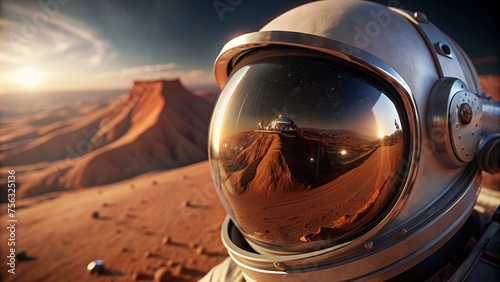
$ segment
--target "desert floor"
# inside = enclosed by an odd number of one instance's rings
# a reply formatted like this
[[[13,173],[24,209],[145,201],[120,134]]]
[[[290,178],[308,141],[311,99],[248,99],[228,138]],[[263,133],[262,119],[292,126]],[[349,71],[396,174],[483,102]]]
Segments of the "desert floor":
[[[107,185],[48,193],[26,198],[16,197],[15,207],[9,214],[7,202],[0,205],[0,281],[124,281],[153,280],[155,271],[163,267],[169,269],[172,275],[172,281],[195,281],[228,256],[220,238],[220,228],[226,213],[219,200],[212,181],[209,164],[207,160],[168,170],[157,170]],[[100,148],[80,147],[81,140],[87,140],[88,136],[79,136],[97,129],[108,137],[99,146],[114,145],[121,135],[135,136],[140,131],[126,128],[138,129],[139,122],[152,122],[162,130],[148,134],[137,150],[151,147],[152,142],[163,148],[162,140],[155,139],[157,133],[166,130],[170,141],[176,140],[163,155],[168,156],[173,152],[181,156],[191,155],[177,152],[196,152],[194,146],[186,147],[190,139],[200,141],[191,134],[183,135],[185,126],[174,127],[185,123],[177,117],[190,117],[185,113],[191,110],[186,106],[192,99],[175,83],[156,93],[155,99],[123,100],[132,106],[122,107],[129,112],[113,111],[88,123],[92,117],[98,116],[104,107],[121,95],[118,94],[92,101],[88,93],[83,103],[80,94],[73,100],[59,101],[57,96],[50,100],[45,96],[46,103],[27,97],[18,103],[5,108],[6,97],[1,99],[2,114],[0,121],[0,156],[9,150],[17,161],[24,155],[34,156],[34,152],[43,157],[50,149],[59,154],[58,160],[66,161],[76,159],[67,149],[83,149],[82,158],[99,152]],[[7,190],[8,170],[16,169],[16,181],[24,179],[49,186],[46,170],[55,164],[49,161],[3,165],[0,159],[0,191]],[[500,175],[493,176],[485,174],[477,207],[481,211],[493,212],[500,203]],[[494,94],[495,100],[500,100],[499,77],[482,77],[483,90]],[[92,275],[87,272],[87,264],[99,259],[104,261],[105,271],[100,275]],[[161,114],[151,117],[149,107],[171,100],[177,104],[162,108]],[[15,274],[8,273],[11,247],[16,250]],[[155,150],[151,155],[138,154],[138,163],[144,159],[166,159]],[[97,166],[87,165],[96,170],[94,175],[107,176],[108,172]],[[191,119],[189,124],[202,124],[199,120]],[[120,174],[121,163],[112,170]],[[197,112],[202,110],[204,104],[200,103]],[[172,100],[172,93],[180,94],[176,98]],[[193,160],[201,157],[193,153]],[[129,123],[137,126],[120,126]],[[107,132],[105,125],[111,125]]]
[[[0,238],[2,243],[1,272],[1,281],[125,281],[152,280],[156,270],[163,266],[169,268],[174,276],[172,281],[196,281],[228,255],[220,240],[220,229],[225,213],[212,184],[208,160],[191,165],[169,171],[148,173],[119,183],[72,191],[53,193],[16,201],[16,253],[25,252],[26,258],[16,262],[15,275],[8,273],[6,252],[9,233],[2,231]],[[500,192],[484,188],[479,197],[477,209],[491,211],[500,204]],[[99,259],[104,261],[106,271],[100,276],[87,274],[86,267],[90,262]],[[7,221],[6,204],[1,204],[0,228],[6,230]]]
[[[48,194],[41,196],[19,200],[16,204],[16,218],[15,247],[17,253],[25,252],[26,260],[18,259],[15,266],[15,275],[8,273],[6,252],[9,233],[4,231],[7,223],[6,204],[1,205],[2,215],[0,219],[2,231],[1,236],[2,247],[1,269],[2,281],[121,281],[152,280],[155,270],[163,266],[170,268],[174,275],[174,281],[194,281],[199,279],[215,265],[228,256],[220,240],[220,229],[225,213],[218,199],[210,177],[210,169],[207,161],[166,172],[149,173],[129,180],[109,185],[73,191]],[[107,271],[101,276],[87,274],[86,267],[90,262],[99,259],[103,260]]]

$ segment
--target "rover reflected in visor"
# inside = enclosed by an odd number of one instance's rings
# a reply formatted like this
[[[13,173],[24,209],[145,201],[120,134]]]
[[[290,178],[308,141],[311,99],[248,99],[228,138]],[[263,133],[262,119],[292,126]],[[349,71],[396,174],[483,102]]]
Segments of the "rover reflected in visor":
[[[209,151],[213,176],[219,195],[234,223],[250,243],[282,251],[304,251],[344,242],[377,225],[391,210],[400,194],[407,172],[405,165],[408,157],[408,123],[398,93],[381,80],[347,63],[328,60],[320,55],[314,56],[287,55],[287,52],[280,52],[281,56],[265,57],[251,55],[238,66],[225,86],[215,110],[210,130]],[[264,120],[272,121],[264,128]]]
[[[297,129],[297,127],[291,119],[283,116],[279,114],[279,117],[271,122],[267,127],[268,130],[272,130],[287,131],[295,132]]]
[[[297,126],[291,119],[280,114],[277,118],[272,121],[265,127],[263,127],[264,121],[263,119],[259,124],[259,129],[254,132],[269,133],[276,133],[286,137],[292,138],[295,137],[298,130]]]

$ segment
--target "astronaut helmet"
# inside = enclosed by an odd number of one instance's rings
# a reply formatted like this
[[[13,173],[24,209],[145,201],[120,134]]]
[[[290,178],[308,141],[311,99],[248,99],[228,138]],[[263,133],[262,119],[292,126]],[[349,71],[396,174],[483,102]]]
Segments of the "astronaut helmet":
[[[483,127],[483,99],[476,71],[469,58],[455,42],[430,22],[424,14],[362,1],[336,0],[307,3],[280,15],[258,31],[237,37],[226,44],[215,61],[214,72],[222,91],[213,113],[209,133],[209,157],[213,179],[219,196],[228,214],[222,227],[222,240],[232,259],[241,268],[246,281],[284,280],[386,280],[412,269],[440,250],[454,248],[448,242],[461,235],[473,210],[481,179],[477,161],[480,143],[486,136]]]

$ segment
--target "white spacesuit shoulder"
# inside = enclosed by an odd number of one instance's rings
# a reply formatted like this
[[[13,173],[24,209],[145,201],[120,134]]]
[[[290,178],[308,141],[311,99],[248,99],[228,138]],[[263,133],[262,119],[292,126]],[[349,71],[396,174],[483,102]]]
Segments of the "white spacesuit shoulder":
[[[232,259],[228,257],[228,258],[216,266],[201,279],[200,282],[223,282],[228,281],[241,282],[245,281],[242,274],[241,270],[237,266]]]

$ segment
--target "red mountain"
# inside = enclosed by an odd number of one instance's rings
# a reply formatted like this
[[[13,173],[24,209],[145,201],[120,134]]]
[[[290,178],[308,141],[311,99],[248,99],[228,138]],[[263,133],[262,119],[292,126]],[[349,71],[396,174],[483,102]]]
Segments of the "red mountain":
[[[264,197],[268,195],[272,195],[302,191],[316,187],[324,181],[324,170],[329,171],[329,164],[327,152],[325,146],[320,142],[297,136],[291,138],[275,133],[262,133],[252,132],[242,134],[229,140],[230,148],[235,144],[241,144],[253,140],[248,146],[232,159],[226,160],[226,170],[231,174],[229,180],[233,188],[239,193],[249,196]]]
[[[53,191],[86,187],[110,183],[129,178],[149,171],[179,167],[206,159],[208,126],[214,101],[193,94],[182,85],[179,80],[157,80],[155,81],[136,81],[129,92],[120,99],[103,108],[97,109],[85,115],[76,115],[63,126],[16,149],[5,151],[0,161],[3,166],[18,166],[19,175],[20,195],[31,196]],[[26,165],[40,162],[51,163],[45,168],[37,171],[31,170]]]

